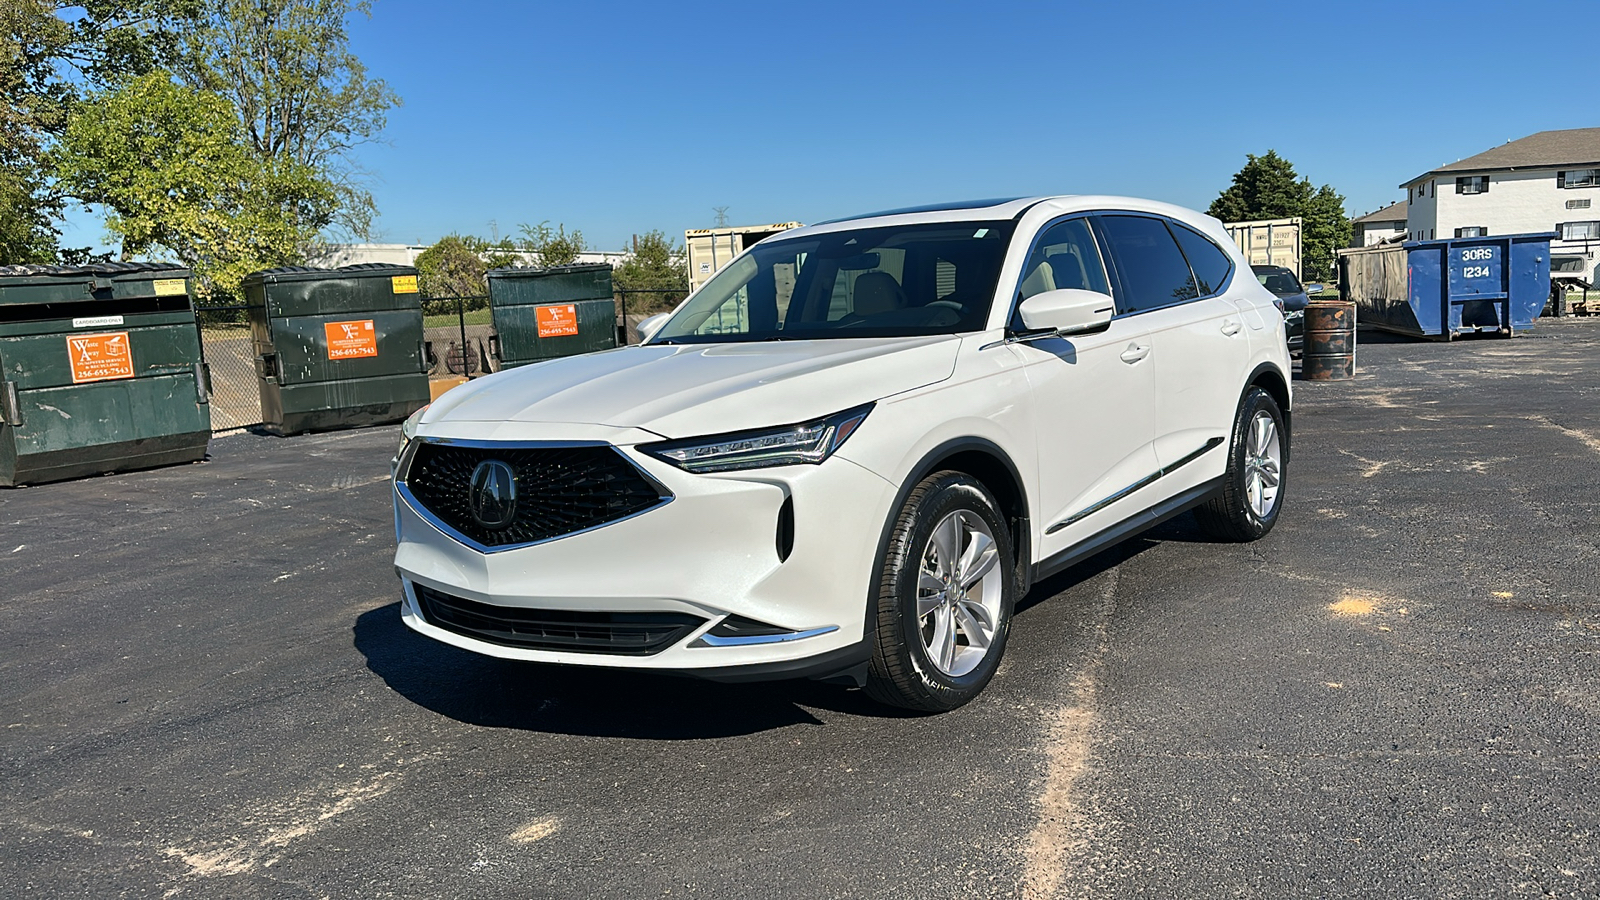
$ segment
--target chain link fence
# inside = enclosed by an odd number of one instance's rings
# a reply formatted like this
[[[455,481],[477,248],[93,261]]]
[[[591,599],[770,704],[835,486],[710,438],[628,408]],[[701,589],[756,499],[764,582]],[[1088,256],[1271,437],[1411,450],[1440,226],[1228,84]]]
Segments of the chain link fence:
[[[430,356],[430,378],[475,377],[494,370],[490,347],[493,329],[487,295],[477,296],[426,298],[422,300],[424,319],[424,336]]]
[[[253,343],[245,305],[197,306],[196,315],[203,356],[209,375],[211,393],[210,410],[213,433],[222,433],[261,424],[262,417]]]

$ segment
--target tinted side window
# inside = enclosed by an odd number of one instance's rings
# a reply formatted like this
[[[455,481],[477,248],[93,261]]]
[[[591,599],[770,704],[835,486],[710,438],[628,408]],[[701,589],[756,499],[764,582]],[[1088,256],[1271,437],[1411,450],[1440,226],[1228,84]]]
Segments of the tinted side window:
[[[1171,229],[1189,263],[1201,296],[1209,296],[1220,292],[1226,283],[1232,267],[1232,260],[1209,239],[1179,224],[1173,224]]]
[[[1049,227],[1040,238],[1024,269],[1024,278],[1018,290],[1022,299],[1053,289],[1081,289],[1107,294],[1111,293],[1103,264],[1095,241],[1085,219],[1071,219]]]
[[[1117,298],[1118,314],[1125,314],[1166,306],[1196,298],[1198,294],[1188,264],[1164,223],[1159,219],[1136,216],[1110,215],[1098,219],[1116,264],[1123,291]]]

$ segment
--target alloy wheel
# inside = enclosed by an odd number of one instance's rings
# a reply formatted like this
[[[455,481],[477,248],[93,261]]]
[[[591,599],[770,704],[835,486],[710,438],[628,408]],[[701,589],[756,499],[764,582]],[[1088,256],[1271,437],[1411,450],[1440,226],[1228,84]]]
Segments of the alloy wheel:
[[[1275,419],[1266,410],[1258,410],[1250,422],[1247,433],[1245,465],[1245,483],[1247,499],[1252,511],[1258,519],[1265,520],[1272,514],[1278,500],[1282,468],[1281,441]]]
[[[1005,567],[999,565],[999,547],[985,520],[973,512],[958,509],[944,517],[933,529],[922,555],[918,584],[916,609],[923,645],[932,664],[946,676],[959,677],[973,671],[988,654],[999,621],[1004,592]]]

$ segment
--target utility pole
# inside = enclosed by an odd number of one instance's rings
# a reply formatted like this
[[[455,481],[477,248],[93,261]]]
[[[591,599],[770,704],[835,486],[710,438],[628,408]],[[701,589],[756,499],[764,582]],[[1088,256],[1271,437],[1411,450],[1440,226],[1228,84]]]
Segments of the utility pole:
[[[723,205],[722,207],[712,207],[716,213],[716,227],[725,227],[727,224],[727,219],[726,212],[729,207]]]

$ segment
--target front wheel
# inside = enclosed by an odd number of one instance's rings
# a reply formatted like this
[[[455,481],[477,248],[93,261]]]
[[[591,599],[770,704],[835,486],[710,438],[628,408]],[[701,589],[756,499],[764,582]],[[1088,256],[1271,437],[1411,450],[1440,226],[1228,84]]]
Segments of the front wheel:
[[[1015,561],[1010,537],[995,501],[982,484],[962,473],[947,471],[929,476],[915,487],[897,516],[882,564],[875,597],[876,628],[867,686],[869,694],[886,705],[937,713],[958,707],[978,696],[993,676],[1003,652],[1015,598]]]
[[[1219,541],[1246,542],[1261,538],[1271,530],[1279,514],[1286,482],[1289,439],[1278,404],[1268,392],[1253,386],[1241,402],[1231,436],[1229,460],[1222,490],[1208,502],[1195,510],[1196,519],[1203,532]]]

